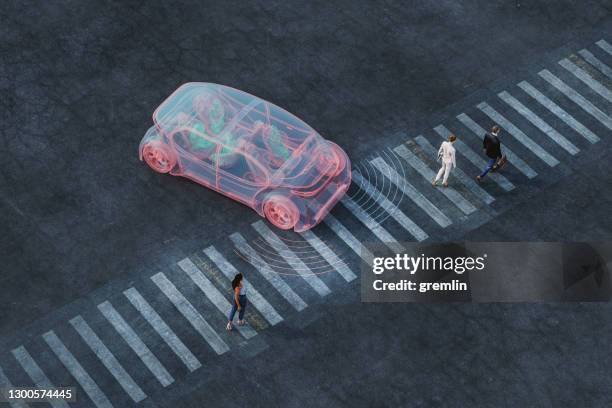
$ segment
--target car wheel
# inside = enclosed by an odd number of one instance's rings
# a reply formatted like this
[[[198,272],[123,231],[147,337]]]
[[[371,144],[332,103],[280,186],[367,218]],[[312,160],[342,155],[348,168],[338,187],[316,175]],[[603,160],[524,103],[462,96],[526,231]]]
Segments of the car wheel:
[[[161,173],[167,173],[171,171],[176,164],[176,159],[174,154],[166,144],[158,141],[154,141],[146,144],[143,148],[143,158],[148,165],[155,171]]]
[[[297,207],[290,199],[278,194],[274,194],[267,198],[263,207],[265,217],[274,225],[279,228],[285,230],[293,228],[299,219],[299,211]]]

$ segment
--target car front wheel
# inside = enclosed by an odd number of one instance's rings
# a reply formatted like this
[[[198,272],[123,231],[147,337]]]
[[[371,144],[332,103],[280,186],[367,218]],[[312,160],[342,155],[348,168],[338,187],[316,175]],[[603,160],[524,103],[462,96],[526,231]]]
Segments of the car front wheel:
[[[299,211],[297,207],[290,199],[279,194],[274,194],[267,198],[263,207],[265,217],[274,225],[279,228],[285,230],[293,228],[299,219]]]
[[[176,157],[167,145],[158,141],[154,141],[146,144],[143,148],[142,156],[146,163],[155,171],[161,173],[169,173],[176,164]]]

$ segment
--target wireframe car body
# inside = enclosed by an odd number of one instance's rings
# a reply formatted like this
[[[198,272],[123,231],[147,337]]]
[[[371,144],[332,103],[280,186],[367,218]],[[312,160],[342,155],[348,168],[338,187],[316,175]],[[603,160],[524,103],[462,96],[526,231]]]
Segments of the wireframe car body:
[[[247,205],[281,229],[293,229],[298,232],[307,230],[318,224],[347,191],[351,181],[351,165],[346,153],[335,144],[322,138],[316,131],[295,116],[271,103],[237,89],[210,83],[188,83],[181,86],[160,105],[153,114],[154,126],[147,131],[139,146],[140,157],[155,171],[185,177]]]

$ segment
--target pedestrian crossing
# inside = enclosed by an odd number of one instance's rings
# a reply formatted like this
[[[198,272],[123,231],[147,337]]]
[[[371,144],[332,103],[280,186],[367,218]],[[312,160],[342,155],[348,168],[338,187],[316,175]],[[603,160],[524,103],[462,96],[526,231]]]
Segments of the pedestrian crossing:
[[[85,320],[79,315],[70,320],[70,323],[77,332],[110,373],[134,402],[140,402],[146,398],[146,394],[134,380],[117,359],[107,346],[93,330]]]
[[[565,58],[558,62],[561,66],[570,72],[594,91],[603,97],[610,102],[612,102],[612,92],[598,81],[596,80],[586,72],[568,59]]]
[[[142,361],[162,386],[166,387],[174,382],[174,378],[170,374],[157,358],[145,344],[142,340],[123,318],[110,302],[106,301],[97,306],[102,314],[111,324],[120,336],[126,343]]]
[[[421,175],[428,182],[434,180],[436,173],[413,152],[404,145],[400,145],[393,150],[401,157]],[[468,215],[478,210],[477,207],[465,198],[452,187],[448,188],[438,189],[449,201],[465,214]]]
[[[302,237],[314,248],[318,251],[321,256],[348,282],[352,281],[357,277],[350,269],[346,263],[318,237],[311,231],[306,231],[301,233]]]
[[[518,85],[522,90],[546,108],[558,118],[561,120],[591,143],[596,143],[601,139],[570,114],[526,81],[521,81]]]
[[[580,56],[590,64],[597,69],[607,77],[612,80],[612,69],[605,64],[598,58],[586,49],[583,49],[578,52]]]
[[[601,49],[605,51],[609,54],[612,55],[612,45],[610,45],[607,41],[603,39],[597,42],[596,41],[596,45],[600,47]]]
[[[506,103],[513,108],[520,114],[565,150],[572,155],[576,154],[581,150],[573,144],[573,143],[563,136],[556,130],[532,111],[506,91],[502,91],[497,95]]]
[[[484,189],[475,181],[473,176],[469,176],[459,167],[453,170],[454,175],[460,183],[464,185],[468,191],[480,200],[487,204],[491,204],[495,199],[491,194]],[[437,150],[434,146],[430,144],[428,140],[421,135],[415,137],[416,143],[420,146],[423,151],[431,157],[437,157]]]
[[[54,388],[54,386],[35,360],[32,357],[28,351],[22,346],[20,346],[13,350],[12,349],[12,354],[32,380],[36,387],[42,389],[47,389]],[[62,400],[59,399],[50,401],[53,408],[64,408],[69,407],[68,403]]]
[[[393,251],[402,252],[404,249],[397,239],[373,218],[358,204],[346,195],[340,202],[361,221],[376,237]]]
[[[416,188],[403,177],[394,169],[387,164],[380,156],[371,161],[372,165],[376,168],[395,185],[410,199],[421,209],[433,219],[440,227],[444,228],[452,224],[452,221],[435,205]]]
[[[10,388],[14,388],[14,387],[13,383],[9,380],[1,366],[0,368],[0,388],[8,389]],[[10,406],[13,408],[25,408],[27,407],[26,403],[19,400],[14,400],[10,402]]]
[[[374,256],[346,227],[330,213],[325,217],[324,222],[338,237],[362,259],[366,264],[370,263]]]
[[[612,58],[612,46],[604,39],[511,86],[494,93],[461,112],[451,112],[444,121],[392,148],[397,161],[382,152],[367,159],[373,173],[353,173],[353,182],[358,194],[346,195],[339,206],[314,229],[298,234],[271,229],[265,221],[259,220],[247,231],[233,233],[176,262],[173,268],[156,272],[142,281],[132,282],[121,292],[70,318],[64,325],[30,336],[28,342],[0,355],[0,387],[9,387],[28,380],[28,386],[47,387],[77,385],[80,395],[78,402],[52,401],[51,407],[88,406],[103,408],[131,406],[152,397],[156,388],[174,388],[181,379],[223,358],[229,358],[230,350],[263,340],[263,327],[280,325],[347,284],[357,281],[359,265],[371,263],[373,256],[363,242],[377,242],[396,252],[405,250],[402,242],[436,240],[452,228],[466,232],[475,225],[469,216],[486,212],[495,214],[504,197],[515,197],[538,176],[549,177],[556,169],[589,152],[592,145],[612,137],[612,90],[610,86]],[[227,333],[224,326],[231,307],[230,282],[239,271],[244,275],[250,305],[265,322],[262,326],[247,324]],[[490,175],[480,184],[474,178],[486,165],[486,157],[482,153],[482,136],[495,123],[502,127],[502,148],[512,167]],[[437,146],[452,133],[456,135],[457,169],[451,174],[450,188],[434,187],[430,183],[438,171]],[[391,186],[403,196],[401,200],[385,195],[382,185]],[[30,406],[23,402],[11,402],[9,406],[20,408]],[[32,351],[47,349],[47,360]],[[266,253],[254,242],[266,244]]]
[[[322,281],[320,277],[313,273],[310,269],[272,230],[262,221],[258,221],[252,225],[253,227],[261,236],[279,255],[291,268],[304,278],[305,281],[321,296],[325,296],[331,293],[331,291],[327,285]]]
[[[78,383],[97,408],[108,408],[112,406],[108,398],[93,379],[87,372],[59,338],[53,331],[49,331],[42,335],[43,338],[53,352]]]
[[[252,284],[246,276],[242,279],[248,287],[248,297],[250,301],[254,306],[264,317],[271,325],[275,325],[281,322],[283,319],[280,315],[259,292]],[[228,279],[229,284],[236,274],[238,274],[238,270],[227,261],[224,256],[219,253],[212,245],[204,250],[207,256],[212,260]],[[202,273],[198,271],[199,275],[203,276]],[[187,262],[191,262],[188,259]]]
[[[503,149],[504,154],[506,154],[508,161],[527,177],[531,179],[537,176],[537,172],[528,164],[508,147],[507,143],[505,143]],[[476,137],[480,141],[482,141],[482,137],[487,131],[466,114],[462,113],[456,116],[458,120],[471,131],[471,135]]]
[[[123,293],[135,308],[151,326],[155,331],[164,341],[180,360],[183,362],[191,373],[201,367],[201,363],[197,358],[179,338],[163,319],[139,292],[135,288],[131,287]]]
[[[161,272],[151,278],[159,288],[168,298],[180,313],[193,327],[212,348],[218,354],[222,354],[229,351],[229,347],[211,326],[207,321],[164,274]]]
[[[237,232],[229,236],[238,251],[245,255],[264,278],[281,294],[284,299],[298,311],[301,311],[307,307],[307,303],[281,278],[279,274],[275,272],[269,264],[261,258],[255,250],[251,247],[243,236]]]
[[[388,199],[366,179],[357,172],[353,172],[353,179],[362,190],[385,210],[395,220],[418,241],[422,241],[428,238],[428,234],[416,224],[395,204]],[[379,232],[377,236],[384,242],[390,242],[389,240],[396,240],[387,232]],[[361,212],[360,208],[355,209],[355,204],[351,199],[349,204],[345,203],[352,211],[359,211],[360,215],[358,216],[361,220],[366,218]],[[373,223],[370,218],[365,222]],[[376,231],[381,228],[378,224]]]
[[[587,112],[604,125],[610,130],[612,130],[612,119],[605,113],[579,93],[570,87],[564,82],[548,70],[541,70],[539,75],[577,105]]]
[[[194,283],[206,296],[224,317],[229,315],[231,308],[231,304],[229,300],[229,296],[224,296],[216,287],[197,267],[190,259],[186,258],[178,262],[179,267],[185,272]],[[245,339],[249,339],[257,335],[257,332],[249,326],[237,326],[238,331]]]
[[[512,136],[539,158],[547,164],[552,167],[557,165],[560,162],[548,152],[545,149],[535,142],[516,126],[493,108],[485,102],[481,102],[477,107],[504,129]]]
[[[485,159],[461,140],[456,140],[454,144],[457,151],[471,162],[476,168],[483,169],[486,167],[487,163]],[[512,191],[515,187],[506,177],[499,173],[491,173],[490,175],[491,179],[505,191]],[[443,140],[447,140],[450,135],[453,133],[443,125],[439,125],[434,128],[434,130]]]

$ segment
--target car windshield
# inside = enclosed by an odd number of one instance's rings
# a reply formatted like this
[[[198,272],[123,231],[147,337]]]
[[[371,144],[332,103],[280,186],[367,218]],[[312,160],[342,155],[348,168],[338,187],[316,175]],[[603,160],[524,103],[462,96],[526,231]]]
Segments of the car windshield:
[[[247,93],[225,86],[206,83],[190,83],[182,86],[158,107],[153,118],[158,129],[170,137],[184,150],[203,160],[208,160],[222,163],[237,162],[228,159],[233,155],[239,154],[245,156],[250,166],[258,166],[257,172],[265,172],[270,178],[281,169],[283,174],[287,174],[311,153],[322,138],[312,128],[290,113],[268,102]]]

